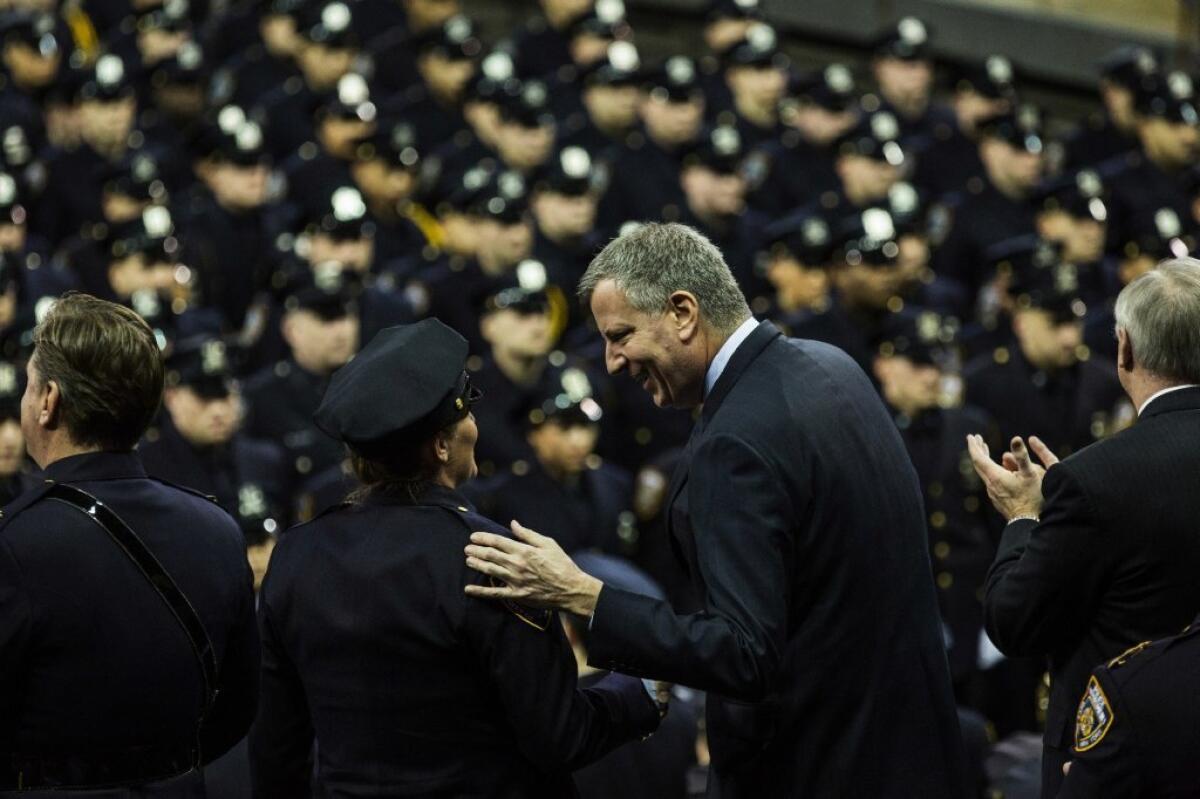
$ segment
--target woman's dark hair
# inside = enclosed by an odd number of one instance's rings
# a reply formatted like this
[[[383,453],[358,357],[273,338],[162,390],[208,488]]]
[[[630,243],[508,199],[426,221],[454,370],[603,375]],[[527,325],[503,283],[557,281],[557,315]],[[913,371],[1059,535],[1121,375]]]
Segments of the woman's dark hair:
[[[346,500],[352,503],[360,503],[372,496],[399,497],[415,503],[433,482],[439,469],[439,464],[429,459],[425,447],[435,436],[451,432],[465,416],[438,431],[418,439],[396,443],[385,458],[368,458],[347,447],[351,469],[360,484],[347,495]]]

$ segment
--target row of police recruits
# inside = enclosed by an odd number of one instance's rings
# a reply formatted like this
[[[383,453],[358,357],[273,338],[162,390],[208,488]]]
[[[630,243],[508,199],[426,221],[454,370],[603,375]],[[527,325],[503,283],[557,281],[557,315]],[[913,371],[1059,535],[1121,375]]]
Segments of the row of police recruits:
[[[164,409],[139,448],[149,473],[213,496],[239,521],[259,580],[279,532],[342,499],[357,484],[340,441],[312,420],[333,375],[382,329],[426,317],[439,318],[467,339],[470,380],[488,396],[476,409],[480,477],[463,488],[483,514],[558,535],[565,549],[628,556],[650,572],[679,607],[694,601],[658,532],[666,482],[692,423],[687,413],[657,411],[631,381],[608,381],[573,287],[597,248],[631,222],[657,220],[689,223],[720,247],[756,312],[790,333],[843,347],[876,382],[900,429],[922,482],[948,653],[960,702],[978,708],[1000,734],[1037,727],[1041,664],[1000,659],[981,634],[980,590],[1000,530],[962,445],[966,433],[1037,435],[1061,456],[1124,427],[1133,417],[1113,373],[1112,304],[1118,289],[1164,257],[1191,252],[1198,225],[1197,119],[1190,79],[1139,47],[1119,50],[1102,64],[1102,111],[1064,139],[1049,138],[1038,109],[1021,101],[1019,71],[1003,54],[956,71],[947,103],[935,99],[931,32],[918,19],[904,18],[879,36],[871,56],[871,90],[843,63],[809,71],[793,68],[753,1],[717,0],[706,8],[703,57],[646,58],[618,2],[553,0],[509,39],[488,47],[454,0],[277,0],[212,9],[194,0],[7,10],[0,18],[0,284],[1,395],[19,397],[34,326],[63,291],[74,288],[127,305],[148,321],[168,359]],[[3,461],[6,496],[14,497],[31,482],[17,456]]]

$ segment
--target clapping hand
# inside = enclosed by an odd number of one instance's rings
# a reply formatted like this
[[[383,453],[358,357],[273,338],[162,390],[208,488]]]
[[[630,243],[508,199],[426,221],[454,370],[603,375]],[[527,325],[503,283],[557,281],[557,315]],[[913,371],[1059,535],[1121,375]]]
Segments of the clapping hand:
[[[1040,466],[1032,461],[1021,437],[1013,437],[1010,451],[1004,453],[999,464],[992,460],[988,446],[981,435],[969,435],[967,439],[968,450],[976,471],[985,484],[990,500],[1007,521],[1020,517],[1037,518],[1040,514],[1043,501],[1041,486],[1046,470],[1058,463],[1058,459],[1038,437],[1030,437],[1029,445],[1041,462]]]

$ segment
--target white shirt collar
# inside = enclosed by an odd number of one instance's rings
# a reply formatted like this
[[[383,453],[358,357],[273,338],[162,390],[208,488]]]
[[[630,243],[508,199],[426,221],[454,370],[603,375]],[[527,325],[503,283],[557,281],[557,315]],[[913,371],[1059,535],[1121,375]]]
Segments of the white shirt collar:
[[[720,348],[710,364],[705,377],[705,398],[709,395],[735,352],[741,344],[757,327],[759,323],[751,316],[744,321],[728,338]]]
[[[1156,399],[1167,394],[1177,391],[1190,388],[1200,387],[1200,384],[1185,384],[1168,387],[1155,393],[1142,403],[1138,410],[1138,416],[1140,416],[1148,405]]]

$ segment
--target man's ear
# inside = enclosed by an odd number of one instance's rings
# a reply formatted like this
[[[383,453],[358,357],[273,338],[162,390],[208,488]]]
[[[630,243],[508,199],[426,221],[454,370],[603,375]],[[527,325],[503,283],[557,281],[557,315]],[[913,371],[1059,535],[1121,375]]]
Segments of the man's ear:
[[[680,290],[673,293],[669,299],[669,314],[681,341],[687,342],[694,336],[699,327],[699,304],[697,298],[690,292]]]
[[[1117,366],[1118,370],[1129,372],[1133,372],[1135,367],[1134,360],[1133,345],[1125,328],[1117,328],[1117,335],[1118,344],[1117,349]]]
[[[56,429],[59,425],[59,420],[61,404],[61,392],[56,382],[51,380],[46,382],[41,391],[36,412],[36,422],[45,429]]]

